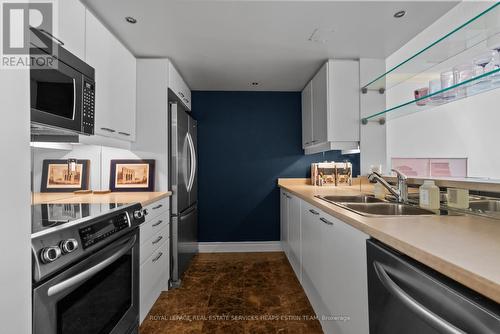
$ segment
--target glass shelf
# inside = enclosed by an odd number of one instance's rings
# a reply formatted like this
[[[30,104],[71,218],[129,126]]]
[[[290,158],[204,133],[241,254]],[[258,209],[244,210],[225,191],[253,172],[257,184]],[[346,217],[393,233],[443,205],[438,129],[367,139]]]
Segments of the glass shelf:
[[[363,93],[369,90],[384,92],[387,89],[394,87],[401,83],[406,81],[417,75],[430,70],[435,67],[463,53],[472,48],[476,48],[478,53],[481,50],[485,51],[500,47],[500,1],[496,3],[478,15],[434,42],[407,59],[376,78],[362,88]]]
[[[369,116],[362,119],[362,123],[365,124],[371,120],[383,118],[395,118],[429,109],[479,94],[493,89],[500,88],[500,68],[496,69],[447,88],[435,92],[426,96],[403,103],[391,108]]]

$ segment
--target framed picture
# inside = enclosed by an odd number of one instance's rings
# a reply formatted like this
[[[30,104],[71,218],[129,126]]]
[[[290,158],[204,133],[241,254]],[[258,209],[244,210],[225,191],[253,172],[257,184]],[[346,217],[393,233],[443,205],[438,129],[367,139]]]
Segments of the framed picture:
[[[155,160],[139,160],[111,160],[110,177],[110,184],[109,186],[111,191],[120,192],[141,192],[154,191]]]
[[[77,190],[87,190],[89,185],[89,170],[90,160],[72,160],[70,164],[68,164],[68,160],[44,160],[43,163],[41,185],[41,193],[52,192],[73,192]]]

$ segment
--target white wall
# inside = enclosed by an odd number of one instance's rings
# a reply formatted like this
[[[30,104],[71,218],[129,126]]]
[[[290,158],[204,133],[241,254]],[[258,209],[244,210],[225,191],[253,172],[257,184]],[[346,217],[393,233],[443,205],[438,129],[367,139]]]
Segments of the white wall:
[[[469,158],[469,176],[500,178],[500,155],[496,151],[495,146],[500,140],[500,133],[498,126],[500,119],[500,114],[498,104],[500,100],[500,88],[492,91],[437,107],[433,109],[389,120],[387,124],[387,157],[389,165],[391,157]],[[458,5],[392,55],[386,59],[387,70],[415,53],[492,5],[492,2],[466,2]],[[411,82],[397,86],[387,91],[387,106],[389,107],[405,100],[409,100],[413,93],[413,88],[425,81],[425,75],[416,78]],[[436,69],[436,73],[425,73],[429,77],[436,76],[440,69]],[[451,66],[458,59],[453,59],[443,66]],[[466,60],[462,58],[459,62]]]
[[[30,186],[30,117],[29,94],[29,71],[20,69],[4,70],[0,69],[0,109],[2,117],[0,124],[0,151],[1,157],[0,172],[2,176],[2,189],[0,201],[0,210],[2,214],[0,240],[1,249],[0,256],[1,271],[0,276],[0,332],[5,333],[27,334],[31,332],[31,235]]]

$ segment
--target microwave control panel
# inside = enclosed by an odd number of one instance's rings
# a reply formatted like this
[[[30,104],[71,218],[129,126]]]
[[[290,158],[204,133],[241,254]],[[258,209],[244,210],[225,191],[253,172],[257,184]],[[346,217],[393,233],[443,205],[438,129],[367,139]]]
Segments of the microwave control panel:
[[[82,132],[86,134],[93,135],[94,133],[94,124],[95,118],[94,120],[95,114],[94,112],[95,108],[95,83],[84,80],[83,87],[83,105],[82,128]]]

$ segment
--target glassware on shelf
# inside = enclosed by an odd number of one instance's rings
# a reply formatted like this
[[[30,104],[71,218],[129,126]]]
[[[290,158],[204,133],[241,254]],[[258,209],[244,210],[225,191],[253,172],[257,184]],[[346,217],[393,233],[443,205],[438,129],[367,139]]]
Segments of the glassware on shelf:
[[[414,92],[414,96],[417,101],[416,100],[416,105],[419,106],[424,106],[428,103],[429,99],[422,98],[426,96],[427,96],[429,92],[429,88],[428,87],[425,87],[417,89]]]
[[[492,62],[493,56],[492,52],[490,51],[488,52],[480,55],[474,59],[474,64],[478,66],[482,67],[483,71],[481,72],[486,73],[494,69],[493,66],[494,66]],[[491,76],[487,76],[478,81],[479,89],[482,89],[480,90],[486,89],[492,84],[492,80]]]
[[[499,68],[500,68],[500,46],[496,49],[492,50],[492,58],[490,64],[490,70],[495,70]],[[492,85],[496,87],[500,86],[500,72],[499,74],[498,72],[491,75],[492,83]]]
[[[458,65],[453,68],[454,80],[456,84],[459,84],[466,81],[471,79],[476,76],[475,65],[471,63],[472,64],[466,64]],[[457,98],[462,98],[475,91],[474,84],[469,87],[462,86],[457,88],[456,91]]]
[[[433,96],[430,96],[429,101],[430,99],[430,104],[434,105],[438,105],[442,103],[442,98],[441,94],[432,95],[433,94],[440,91],[441,89],[441,80],[439,79],[436,79],[429,81],[429,87],[428,94]]]
[[[455,79],[453,70],[449,70],[442,72],[440,76],[441,80],[441,89],[445,89],[451,87],[455,85]],[[454,99],[457,96],[456,89],[451,89],[442,93],[442,99],[446,101]]]

